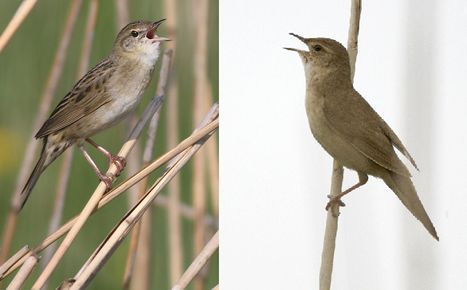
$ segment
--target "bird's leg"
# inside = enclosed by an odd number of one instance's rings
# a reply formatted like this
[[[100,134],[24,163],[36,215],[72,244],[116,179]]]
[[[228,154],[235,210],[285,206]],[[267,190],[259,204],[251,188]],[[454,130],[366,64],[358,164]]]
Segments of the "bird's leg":
[[[93,146],[102,153],[109,159],[109,164],[113,163],[116,167],[117,169],[116,176],[119,176],[121,172],[124,168],[126,165],[126,159],[123,157],[116,155],[111,154],[111,153],[101,146],[99,145],[89,138],[87,138],[86,141],[87,142]]]
[[[87,152],[82,144],[79,144],[78,147],[84,156],[86,160],[91,166],[96,174],[100,180],[106,184],[107,190],[111,189],[112,187],[113,176],[108,176],[100,171],[96,164],[95,163]]]
[[[368,180],[368,176],[364,173],[358,172],[359,179],[358,183],[350,187],[344,191],[334,196],[328,195],[329,201],[327,204],[325,209],[327,210],[335,203],[339,204],[339,206],[345,206],[345,205],[341,200],[342,197],[347,194],[365,184]]]

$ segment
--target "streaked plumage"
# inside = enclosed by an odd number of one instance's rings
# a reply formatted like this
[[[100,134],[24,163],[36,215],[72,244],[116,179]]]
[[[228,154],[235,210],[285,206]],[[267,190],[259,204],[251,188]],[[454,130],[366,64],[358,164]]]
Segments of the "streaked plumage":
[[[405,206],[424,226],[433,237],[438,240],[436,231],[420,200],[411,180],[411,175],[407,168],[398,157],[394,149],[396,148],[418,169],[413,159],[400,140],[394,132],[353,87],[350,76],[350,68],[347,50],[337,41],[326,38],[306,38],[293,34],[308,46],[309,52],[292,48],[285,48],[298,52],[304,65],[306,78],[306,108],[310,128],[314,136],[324,149],[342,165],[358,172],[360,181],[331,202],[340,202],[339,198],[349,192],[366,183],[368,174],[382,179],[393,191]]]
[[[169,39],[158,37],[154,32],[163,20],[155,22],[137,21],[129,24],[121,30],[116,39],[111,55],[98,64],[81,78],[57,106],[34,137],[43,139],[43,146],[39,160],[21,194],[21,208],[25,203],[40,175],[46,167],[70,146],[77,143],[81,146],[84,141],[95,134],[114,125],[126,117],[135,109],[151,78],[159,53],[160,42]],[[93,165],[94,169],[100,178],[109,185],[109,180]],[[123,162],[116,157],[108,155],[112,162]]]

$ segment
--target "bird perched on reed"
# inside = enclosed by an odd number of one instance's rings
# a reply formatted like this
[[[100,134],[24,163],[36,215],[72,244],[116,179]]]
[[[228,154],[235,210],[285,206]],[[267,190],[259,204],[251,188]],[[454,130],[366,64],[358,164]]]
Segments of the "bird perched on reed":
[[[116,124],[134,111],[150,81],[160,50],[160,43],[170,39],[157,36],[156,31],[165,18],[156,22],[138,21],[130,23],[119,32],[114,43],[111,54],[83,76],[57,106],[34,137],[44,140],[40,157],[20,195],[20,206],[23,207],[39,177],[48,165],[52,162],[70,146],[76,144],[99,178],[110,188],[112,184],[113,176],[108,176],[99,170],[83,146],[85,141],[94,146],[108,158],[110,162],[116,165],[118,174],[125,167],[125,158],[113,155],[102,147],[98,145],[89,138],[95,134]]]
[[[336,202],[343,205],[340,199],[346,194],[365,184],[369,175],[381,178],[386,184],[397,196],[405,206],[423,225],[434,238],[438,241],[438,235],[418,196],[407,168],[398,157],[394,149],[396,148],[418,169],[413,159],[393,130],[387,124],[354,88],[351,79],[351,72],[347,50],[337,41],[327,38],[306,38],[290,33],[307,45],[309,51],[292,48],[284,48],[297,52],[301,59],[305,70],[306,82],[306,110],[311,130],[314,137],[329,154],[343,166],[357,171],[359,178],[359,182],[330,200],[326,208]]]

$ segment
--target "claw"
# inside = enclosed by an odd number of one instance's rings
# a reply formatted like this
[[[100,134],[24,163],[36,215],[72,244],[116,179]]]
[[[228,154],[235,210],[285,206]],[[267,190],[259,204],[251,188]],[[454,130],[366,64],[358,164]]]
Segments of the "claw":
[[[340,196],[334,196],[328,195],[327,197],[330,199],[325,208],[327,211],[332,205],[336,204],[342,207],[345,207],[345,203],[342,202],[340,198]]]
[[[110,158],[110,162],[114,164],[115,165],[117,169],[116,176],[119,176],[121,172],[122,172],[126,165],[126,159],[123,157],[117,155],[113,156],[113,154]]]
[[[112,185],[113,181],[115,178],[115,176],[111,175],[100,174],[99,176],[98,176],[101,181],[105,183],[106,187],[106,192],[107,192],[112,189]]]

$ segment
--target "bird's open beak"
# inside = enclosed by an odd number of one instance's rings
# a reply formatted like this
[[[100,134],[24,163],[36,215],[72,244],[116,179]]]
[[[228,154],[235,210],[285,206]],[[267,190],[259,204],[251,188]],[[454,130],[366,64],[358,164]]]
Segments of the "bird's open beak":
[[[162,19],[153,23],[151,28],[147,31],[146,36],[149,39],[151,39],[156,42],[157,41],[170,41],[170,39],[165,37],[160,37],[155,34],[155,33],[158,28],[166,19]]]
[[[156,30],[157,30],[157,29],[160,25],[160,24],[166,20],[167,19],[162,19],[160,20],[159,20],[153,23],[153,29]]]
[[[305,43],[306,43],[306,38],[305,38],[294,33],[289,33],[289,35],[291,35],[297,38],[301,41]]]
[[[155,41],[160,41],[158,42],[166,41],[170,41],[172,40],[166,37],[156,37],[152,39]]]
[[[305,53],[306,51],[301,50],[294,48],[284,47],[284,49],[292,51],[295,51],[299,53]]]
[[[302,50],[294,48],[284,47],[284,49],[297,52],[301,55],[307,52],[307,51]],[[288,33],[291,35],[297,38],[303,42],[305,43],[305,38],[293,33]]]

